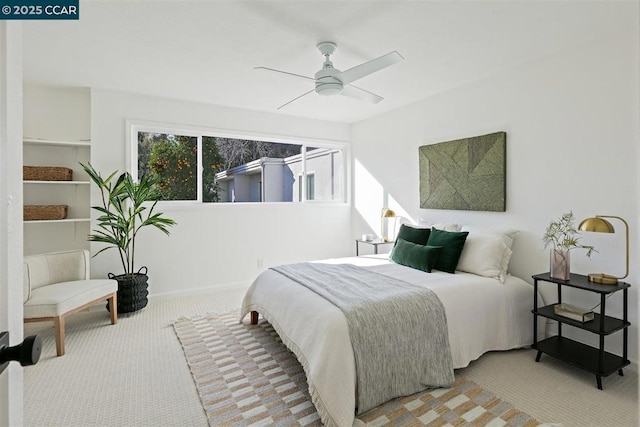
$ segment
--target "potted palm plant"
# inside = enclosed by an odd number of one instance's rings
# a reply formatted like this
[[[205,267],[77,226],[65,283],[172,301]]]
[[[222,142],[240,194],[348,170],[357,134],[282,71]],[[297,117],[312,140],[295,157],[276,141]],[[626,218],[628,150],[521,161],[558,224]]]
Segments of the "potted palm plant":
[[[595,250],[593,246],[579,244],[578,231],[574,224],[574,213],[571,211],[561,215],[559,219],[550,222],[542,238],[546,248],[552,246],[550,253],[550,276],[557,279],[565,280],[569,280],[570,276],[570,251],[576,248],[582,248],[587,250],[586,257],[590,257]]]
[[[141,177],[140,182],[136,183],[129,172],[122,173],[113,183],[117,170],[104,179],[90,163],[86,164],[81,165],[90,178],[98,187],[101,193],[101,206],[91,206],[100,213],[97,219],[97,227],[88,237],[90,241],[103,243],[108,245],[97,252],[94,256],[108,249],[117,248],[122,265],[124,273],[119,275],[109,273],[109,277],[118,281],[117,308],[119,313],[134,312],[147,306],[148,282],[147,269],[145,265],[136,271],[135,262],[136,236],[143,227],[152,226],[169,235],[169,227],[176,224],[174,220],[164,217],[162,212],[154,212],[157,202],[156,194],[154,190],[155,181],[145,175]],[[153,202],[150,206],[147,202]]]

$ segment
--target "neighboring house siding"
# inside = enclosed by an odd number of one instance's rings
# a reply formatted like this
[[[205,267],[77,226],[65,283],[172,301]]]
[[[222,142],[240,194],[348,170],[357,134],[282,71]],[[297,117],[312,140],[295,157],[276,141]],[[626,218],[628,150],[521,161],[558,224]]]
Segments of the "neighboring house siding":
[[[218,181],[222,189],[220,194],[222,202],[299,202],[301,193],[300,184],[303,171],[302,158],[300,154],[283,159],[271,158],[262,158],[221,173],[217,175]],[[314,185],[313,200],[341,200],[343,196],[344,157],[342,150],[320,148],[309,150],[306,155],[306,173],[313,176]]]
[[[315,187],[314,192],[314,200],[334,200],[343,198],[342,177],[344,173],[344,160],[343,151],[332,149],[316,149],[308,152],[306,162],[306,170],[308,174],[313,174]],[[301,194],[300,187],[300,177],[303,171],[302,166],[302,162],[300,156],[295,156],[285,160],[295,178],[292,189],[298,201],[298,194]]]
[[[263,166],[263,176],[264,178],[261,184],[263,191],[264,201],[269,202],[292,201],[291,198],[287,198],[286,189],[283,184],[286,171],[282,161],[279,158],[277,162],[269,162],[265,159]]]
[[[254,202],[258,202],[262,201],[262,179],[261,174],[253,174],[248,177],[249,184],[248,185],[248,200],[244,200],[242,201]]]
[[[341,151],[334,150],[326,155],[322,158],[312,158],[307,167],[308,171],[315,173],[315,200],[334,200],[337,198],[341,199],[343,194],[342,184],[343,180],[339,178],[343,176],[343,156]]]

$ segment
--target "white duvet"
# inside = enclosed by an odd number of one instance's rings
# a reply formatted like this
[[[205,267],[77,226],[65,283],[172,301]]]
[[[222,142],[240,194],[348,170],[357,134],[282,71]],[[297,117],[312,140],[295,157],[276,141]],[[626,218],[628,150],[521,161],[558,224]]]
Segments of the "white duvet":
[[[354,358],[345,317],[340,309],[312,291],[272,270],[267,270],[256,279],[245,295],[241,311],[241,320],[251,311],[256,311],[271,323],[287,347],[293,351],[305,370],[312,399],[325,425],[350,426],[355,423],[356,375]],[[533,341],[532,315],[533,301],[533,286],[516,277],[507,276],[505,283],[468,273],[458,272],[452,274],[436,271],[428,273],[396,264],[384,255],[323,260],[319,263],[351,263],[417,285],[431,288],[443,303],[447,318],[447,324],[454,369],[463,368],[486,352],[493,350],[505,350],[529,346]],[[542,335],[545,328],[538,328]]]

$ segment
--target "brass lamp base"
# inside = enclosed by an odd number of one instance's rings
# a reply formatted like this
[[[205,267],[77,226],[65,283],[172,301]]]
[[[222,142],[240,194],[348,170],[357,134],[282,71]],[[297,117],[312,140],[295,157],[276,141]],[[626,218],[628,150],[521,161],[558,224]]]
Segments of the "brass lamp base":
[[[614,276],[609,275],[602,273],[596,273],[592,274],[588,274],[588,280],[595,283],[604,284],[617,285],[618,283],[618,278]]]

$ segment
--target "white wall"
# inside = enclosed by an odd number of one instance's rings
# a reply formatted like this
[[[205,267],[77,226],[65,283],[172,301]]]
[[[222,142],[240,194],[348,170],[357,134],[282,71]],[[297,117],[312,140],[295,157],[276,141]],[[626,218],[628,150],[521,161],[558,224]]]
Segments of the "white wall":
[[[630,221],[631,272],[627,280],[633,285],[630,291],[630,358],[637,362],[638,334],[638,221],[639,106],[638,83],[638,40],[636,27],[634,31],[616,34],[605,40],[597,40],[492,77],[357,124],[353,126],[354,194],[352,233],[355,238],[366,232],[379,233],[380,208],[387,206],[416,222],[421,217],[435,222],[450,221],[476,225],[509,225],[521,230],[514,244],[514,254],[510,267],[513,274],[532,282],[531,275],[549,270],[549,256],[540,239],[550,220],[572,209],[579,220],[597,214],[614,214]],[[465,137],[480,135],[496,131],[507,131],[507,211],[502,213],[434,210],[419,209],[418,146]],[[582,234],[582,244],[594,244],[599,251],[589,261],[579,249],[572,252],[572,271],[578,273],[603,272],[624,275],[624,227],[613,219],[616,235]],[[586,306],[599,301],[596,295],[564,290],[565,301]],[[622,293],[609,299],[607,312],[621,317]],[[606,339],[614,351],[621,353],[621,333]],[[555,288],[544,285],[545,296],[552,302]],[[574,332],[580,340],[593,343],[594,336]]]
[[[234,286],[248,286],[258,273],[266,267],[283,263],[322,258],[353,255],[350,225],[351,208],[346,204],[336,204],[323,206],[294,203],[270,204],[241,203],[237,204],[211,204],[192,206],[172,206],[164,203],[160,209],[178,222],[169,238],[156,230],[143,230],[139,238],[136,265],[149,267],[151,295],[176,293]],[[303,138],[342,141],[350,141],[350,127],[345,125],[201,104],[93,89],[91,93],[91,114],[92,164],[104,174],[117,170],[124,171],[126,166],[126,120],[141,120]],[[103,276],[110,272],[120,274],[116,253],[105,252],[93,260],[92,275]],[[260,259],[264,267],[257,267]]]
[[[90,108],[90,90],[85,88],[52,87],[35,85],[26,85],[24,89],[24,138],[37,138],[53,140],[68,140],[73,141],[88,140],[90,136],[91,113]]]

